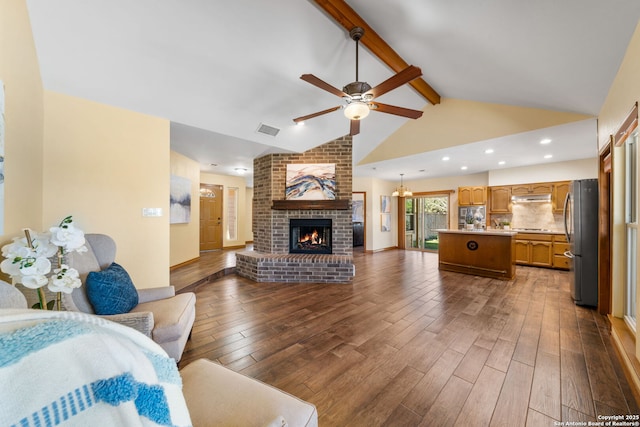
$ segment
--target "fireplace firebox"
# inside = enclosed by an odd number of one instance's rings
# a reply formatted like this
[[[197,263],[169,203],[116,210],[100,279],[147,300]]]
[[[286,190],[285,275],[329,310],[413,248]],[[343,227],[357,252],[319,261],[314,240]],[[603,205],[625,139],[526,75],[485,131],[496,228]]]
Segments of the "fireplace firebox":
[[[332,219],[290,219],[289,228],[289,253],[306,254],[332,254]]]

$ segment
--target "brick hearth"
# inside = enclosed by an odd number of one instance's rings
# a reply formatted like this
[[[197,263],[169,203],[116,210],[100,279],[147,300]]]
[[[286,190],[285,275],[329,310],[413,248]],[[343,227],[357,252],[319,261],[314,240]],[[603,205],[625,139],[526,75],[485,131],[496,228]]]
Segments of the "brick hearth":
[[[352,193],[352,137],[346,136],[299,154],[270,154],[254,160],[254,187],[253,212],[254,250],[237,252],[236,256],[236,270],[240,275],[259,282],[303,282],[326,283],[347,283],[352,280],[354,273],[353,258],[351,205]],[[327,209],[323,206],[309,208],[309,204],[301,203],[302,209],[295,209],[295,203],[279,203],[274,209],[274,201],[279,202],[285,200],[286,164],[312,164],[315,163],[336,163],[336,204],[339,208]],[[309,254],[289,254],[289,222],[290,218],[331,218],[333,253],[325,255]]]

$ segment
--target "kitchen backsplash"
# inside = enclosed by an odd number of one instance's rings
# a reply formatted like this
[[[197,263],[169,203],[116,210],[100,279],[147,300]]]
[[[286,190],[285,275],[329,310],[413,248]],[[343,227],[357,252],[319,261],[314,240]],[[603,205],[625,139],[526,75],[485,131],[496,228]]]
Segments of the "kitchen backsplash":
[[[504,221],[510,221],[512,228],[520,228],[547,229],[561,232],[564,228],[562,214],[554,214],[552,208],[551,202],[547,203],[512,203],[512,214],[491,215],[492,225],[495,227],[493,220]]]

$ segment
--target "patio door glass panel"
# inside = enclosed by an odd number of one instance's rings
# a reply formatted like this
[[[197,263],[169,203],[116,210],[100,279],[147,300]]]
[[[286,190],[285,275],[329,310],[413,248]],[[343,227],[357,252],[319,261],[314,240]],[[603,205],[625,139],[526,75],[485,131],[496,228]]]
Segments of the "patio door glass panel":
[[[449,220],[448,205],[449,207],[449,195],[436,195],[414,196],[405,199],[405,248],[412,249],[434,251],[438,251],[438,234],[435,230],[448,228]]]

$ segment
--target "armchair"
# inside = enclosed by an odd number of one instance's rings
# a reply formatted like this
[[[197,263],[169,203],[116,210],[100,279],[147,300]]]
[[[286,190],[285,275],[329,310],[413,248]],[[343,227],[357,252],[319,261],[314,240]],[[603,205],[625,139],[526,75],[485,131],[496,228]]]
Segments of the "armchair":
[[[24,295],[17,289],[12,285],[4,281],[0,281],[0,309],[5,308],[14,308],[27,309],[27,301]]]
[[[136,329],[157,342],[177,363],[180,359],[195,320],[195,293],[188,293],[176,294],[173,286],[162,287],[147,289],[137,289],[138,297],[138,304],[129,313],[101,316],[107,319]],[[68,253],[67,264],[71,267],[77,269],[84,285],[74,290],[71,294],[62,294],[62,301],[66,310],[95,314],[95,311],[89,300],[85,284],[87,275],[93,271],[99,271],[107,268],[115,261],[116,245],[112,238],[103,234],[85,234],[88,251],[83,253]]]

